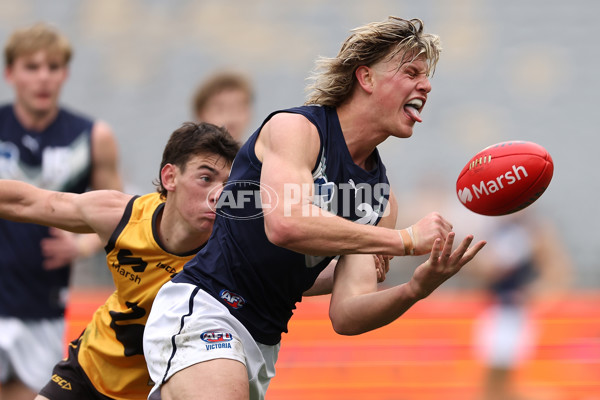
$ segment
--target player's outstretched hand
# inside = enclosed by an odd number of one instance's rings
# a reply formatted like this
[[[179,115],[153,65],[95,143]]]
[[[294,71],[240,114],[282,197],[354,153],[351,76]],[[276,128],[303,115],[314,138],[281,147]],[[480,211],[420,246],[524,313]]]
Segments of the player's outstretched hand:
[[[444,282],[454,275],[480,251],[486,243],[485,241],[480,241],[473,246],[469,247],[474,237],[469,234],[453,252],[452,249],[455,237],[455,232],[449,232],[444,242],[439,238],[434,241],[430,256],[426,262],[418,266],[408,284],[417,299],[422,299],[426,297]]]
[[[414,255],[421,255],[430,253],[435,240],[439,238],[442,239],[446,238],[452,229],[452,224],[446,220],[437,212],[432,212],[413,225],[411,227],[414,240]]]

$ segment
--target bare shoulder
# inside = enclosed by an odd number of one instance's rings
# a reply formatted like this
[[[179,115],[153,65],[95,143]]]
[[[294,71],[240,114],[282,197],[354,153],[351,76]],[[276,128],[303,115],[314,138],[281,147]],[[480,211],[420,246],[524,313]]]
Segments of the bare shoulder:
[[[290,112],[280,112],[272,116],[272,117],[264,126],[270,125],[276,127],[288,126],[309,128],[314,126],[304,115],[296,113]]]
[[[91,136],[92,148],[92,160],[93,164],[92,173],[92,187],[95,189],[114,189],[118,190],[122,189],[122,183],[118,168],[118,144],[112,129],[106,122],[100,121],[95,121]]]
[[[114,139],[114,132],[111,126],[106,122],[102,120],[95,120],[92,130],[92,136],[94,140],[107,140]]]
[[[109,158],[116,157],[117,149],[117,141],[112,127],[107,123],[98,119],[94,124],[92,129],[91,136],[92,146],[95,157]]]
[[[320,138],[316,126],[304,116],[299,114],[282,112],[275,115],[263,126],[256,145],[256,154],[262,162],[264,152],[268,149],[285,152],[287,149],[297,154],[317,154],[320,146]]]
[[[134,196],[130,194],[126,194],[115,190],[94,190],[81,194],[79,201],[82,212],[92,229],[102,237],[110,236],[120,221],[129,202]]]
[[[134,196],[130,194],[126,194],[116,190],[93,190],[81,194],[77,200],[80,204],[80,207],[88,213],[96,214],[100,212],[104,214],[104,216],[120,214],[121,215],[127,204]]]
[[[114,206],[129,202],[134,196],[134,195],[121,192],[117,190],[93,190],[86,192],[82,193],[82,196],[88,196],[96,198],[98,200],[100,200],[108,206]]]

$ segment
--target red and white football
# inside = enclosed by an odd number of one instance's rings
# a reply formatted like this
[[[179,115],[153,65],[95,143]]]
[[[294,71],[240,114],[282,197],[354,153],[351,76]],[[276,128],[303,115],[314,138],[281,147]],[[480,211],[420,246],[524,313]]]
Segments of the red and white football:
[[[508,141],[489,146],[476,154],[461,171],[456,183],[457,196],[463,205],[473,212],[484,215],[495,216],[510,214],[523,209],[537,200],[547,188],[552,178],[554,169],[553,160],[545,148],[533,142],[521,141]]]

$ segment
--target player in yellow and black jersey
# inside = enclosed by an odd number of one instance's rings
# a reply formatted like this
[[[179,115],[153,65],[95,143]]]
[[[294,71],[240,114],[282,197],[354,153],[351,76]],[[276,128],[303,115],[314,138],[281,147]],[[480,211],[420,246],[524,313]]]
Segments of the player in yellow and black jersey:
[[[36,399],[64,400],[97,399],[107,400],[146,399],[153,384],[150,380],[142,347],[144,329],[152,303],[160,287],[182,268],[206,242],[211,234],[215,217],[216,202],[239,147],[225,129],[206,123],[186,123],[172,134],[164,150],[157,187],[158,192],[141,196],[133,196],[114,191],[93,191],[82,194],[62,193],[40,189],[20,181],[0,180],[0,218],[57,227],[69,231],[83,233],[96,232],[105,243],[107,265],[112,273],[116,290],[94,314],[92,320],[79,338],[70,343],[67,358],[56,365],[48,382]],[[319,275],[315,284],[303,295],[317,295],[331,292],[335,261]],[[383,281],[389,268],[389,261],[380,256],[375,256],[378,280]]]
[[[151,387],[142,348],[143,330],[156,292],[166,282],[204,245],[211,233],[215,216],[215,201],[227,177],[234,157],[239,147],[226,130],[207,123],[186,123],[172,134],[164,150],[157,187],[158,192],[138,197],[114,191],[94,191],[81,194],[62,193],[40,189],[22,182],[5,180],[0,181],[0,218],[52,226],[79,233],[97,232],[105,244],[107,265],[112,273],[116,290],[97,311],[81,336],[70,344],[68,357],[55,366],[51,379],[39,394],[38,399],[146,399]]]

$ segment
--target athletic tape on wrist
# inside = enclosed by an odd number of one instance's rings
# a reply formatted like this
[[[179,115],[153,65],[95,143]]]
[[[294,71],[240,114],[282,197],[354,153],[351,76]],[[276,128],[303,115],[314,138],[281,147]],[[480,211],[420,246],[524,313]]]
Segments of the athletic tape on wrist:
[[[414,255],[414,236],[412,231],[412,227],[408,227],[410,228],[403,229],[399,231],[403,242],[404,247],[405,255]]]
[[[407,231],[411,239],[412,246],[413,252],[414,254],[414,249],[416,246],[416,242],[413,231],[412,226],[409,226],[407,229]]]

